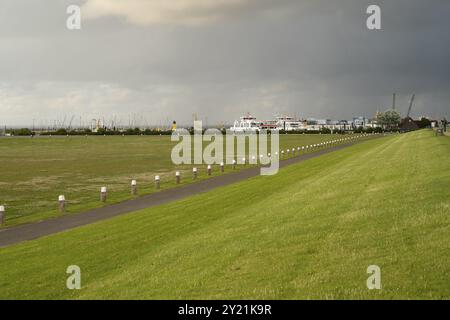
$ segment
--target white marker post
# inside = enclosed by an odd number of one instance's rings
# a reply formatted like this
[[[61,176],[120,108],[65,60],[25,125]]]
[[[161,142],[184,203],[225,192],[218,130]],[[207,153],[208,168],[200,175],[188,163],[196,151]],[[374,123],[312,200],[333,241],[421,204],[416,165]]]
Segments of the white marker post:
[[[59,205],[59,209],[60,213],[64,213],[65,211],[65,201],[66,203],[65,196],[63,195],[59,195],[58,200]]]
[[[175,174],[176,178],[176,184],[180,184],[181,180],[181,175],[179,171],[178,170]]]
[[[232,164],[232,168],[235,169],[236,169],[236,161],[237,160],[233,159]]]
[[[2,204],[0,207],[0,226],[4,224],[5,220],[5,208]]]
[[[212,170],[211,165],[208,165],[207,168],[207,172],[208,176],[211,176]]]
[[[158,175],[156,176],[155,177],[155,185],[156,189],[160,189],[160,176]]]
[[[137,182],[136,180],[132,180],[131,183],[131,193],[132,195],[136,195],[137,193]]]
[[[107,196],[107,188],[105,187],[101,187],[101,191],[100,198],[101,202],[106,202]]]
[[[197,168],[194,167],[192,171],[193,173],[193,179],[196,180],[197,179],[197,175],[198,173]]]
[[[224,173],[224,163],[222,162],[221,161],[220,166],[221,173]]]

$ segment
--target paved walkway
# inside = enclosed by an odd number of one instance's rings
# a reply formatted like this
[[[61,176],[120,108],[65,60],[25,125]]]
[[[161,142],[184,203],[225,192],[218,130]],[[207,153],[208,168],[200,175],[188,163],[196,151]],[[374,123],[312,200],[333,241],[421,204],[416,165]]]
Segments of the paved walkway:
[[[188,197],[197,194],[209,191],[215,188],[228,185],[260,175],[260,168],[255,167],[246,169],[234,173],[230,173],[193,183],[180,187],[165,190],[120,203],[100,208],[90,210],[83,213],[69,215],[34,223],[21,225],[9,228],[0,229],[0,247],[3,247],[21,242],[36,239],[45,236],[68,230],[124,214],[164,204]],[[284,167],[296,163],[300,162],[351,146],[357,142],[349,143],[298,156],[280,161],[280,167]]]

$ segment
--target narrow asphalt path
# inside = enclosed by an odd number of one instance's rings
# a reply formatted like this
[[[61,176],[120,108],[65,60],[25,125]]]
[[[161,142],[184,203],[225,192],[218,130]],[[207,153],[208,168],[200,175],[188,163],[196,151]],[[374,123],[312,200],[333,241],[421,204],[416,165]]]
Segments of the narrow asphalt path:
[[[260,168],[254,167],[233,173],[229,173],[179,187],[165,190],[140,197],[135,199],[112,205],[87,211],[82,213],[64,216],[34,223],[26,224],[4,229],[0,229],[0,248],[25,241],[36,239],[42,237],[111,218],[120,215],[164,204],[188,197],[197,194],[209,191],[215,188],[228,185],[260,175]],[[353,141],[345,144],[332,147],[305,154],[280,161],[280,168],[313,158],[348,147],[359,142]]]

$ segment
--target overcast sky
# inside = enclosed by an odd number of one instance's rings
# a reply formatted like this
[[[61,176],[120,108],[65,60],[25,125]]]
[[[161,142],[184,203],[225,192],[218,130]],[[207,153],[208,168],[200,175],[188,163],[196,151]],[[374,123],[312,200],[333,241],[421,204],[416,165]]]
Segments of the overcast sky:
[[[0,125],[30,125],[34,119],[37,124],[74,117],[76,125],[81,119],[104,118],[128,124],[130,118],[144,117],[149,124],[161,124],[174,120],[187,124],[195,113],[210,123],[231,122],[248,111],[260,119],[268,119],[277,114],[287,114],[304,118],[348,119],[359,115],[372,117],[377,110],[386,110],[391,104],[393,91],[398,94],[397,108],[405,114],[411,94],[417,94],[412,116],[450,117],[450,0],[398,0],[392,1],[336,0],[61,0],[0,0]],[[366,27],[366,9],[371,4],[380,5],[382,12],[382,31],[369,31]],[[71,3],[82,7],[82,30],[71,31],[66,28],[67,8]]]

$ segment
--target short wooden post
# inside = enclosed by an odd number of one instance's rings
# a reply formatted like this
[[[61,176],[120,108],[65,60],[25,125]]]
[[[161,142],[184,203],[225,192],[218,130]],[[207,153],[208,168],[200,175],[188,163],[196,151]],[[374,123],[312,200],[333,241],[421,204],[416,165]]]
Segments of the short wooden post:
[[[193,173],[193,179],[196,180],[197,178],[198,173],[197,168],[194,167],[192,171]]]
[[[137,195],[137,182],[136,180],[132,180],[131,183],[131,194],[133,195]]]
[[[221,161],[220,166],[221,173],[224,173],[224,163],[222,162]]]
[[[0,226],[3,225],[4,225],[5,219],[5,208],[2,204],[0,207]]]
[[[176,184],[180,184],[181,180],[181,175],[179,171],[178,170],[175,174],[176,178]]]
[[[207,172],[208,176],[211,176],[212,170],[211,165],[208,165],[207,168]]]
[[[64,213],[65,211],[65,201],[66,203],[65,197],[64,195],[60,195],[58,198],[59,208],[60,213]]]
[[[158,175],[156,176],[155,177],[155,185],[156,189],[160,189],[160,176]]]
[[[107,188],[105,187],[101,187],[101,190],[100,199],[102,202],[106,202],[107,196]]]

